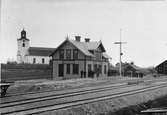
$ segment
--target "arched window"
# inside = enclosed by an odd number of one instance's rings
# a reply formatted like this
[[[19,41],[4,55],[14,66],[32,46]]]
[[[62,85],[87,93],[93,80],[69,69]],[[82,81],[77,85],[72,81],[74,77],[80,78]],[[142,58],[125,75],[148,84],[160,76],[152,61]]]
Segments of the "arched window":
[[[42,64],[46,63],[45,62],[45,59],[43,57],[42,59]]]
[[[36,59],[34,57],[33,59],[33,63],[35,64],[36,63]]]
[[[25,47],[25,43],[24,44],[23,42],[22,47]]]

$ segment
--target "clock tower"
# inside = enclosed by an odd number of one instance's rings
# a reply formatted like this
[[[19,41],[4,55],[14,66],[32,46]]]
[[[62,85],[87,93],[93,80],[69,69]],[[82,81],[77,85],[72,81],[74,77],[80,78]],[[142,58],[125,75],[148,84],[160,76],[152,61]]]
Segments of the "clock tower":
[[[21,37],[18,39],[17,40],[18,49],[17,56],[17,62],[20,63],[26,63],[27,61],[27,57],[26,57],[28,54],[28,50],[30,46],[29,45],[29,41],[30,41],[26,36],[26,31],[23,29],[21,32]]]

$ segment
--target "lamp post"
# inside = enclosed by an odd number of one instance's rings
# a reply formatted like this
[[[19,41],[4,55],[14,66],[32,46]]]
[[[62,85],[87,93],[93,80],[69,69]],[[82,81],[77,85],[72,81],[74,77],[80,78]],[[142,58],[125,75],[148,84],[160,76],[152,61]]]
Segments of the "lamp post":
[[[120,62],[119,66],[120,78],[122,75],[122,54],[123,56],[122,49],[122,44],[126,44],[128,42],[123,42],[121,41],[122,37],[122,29],[120,29],[120,41],[118,42],[114,42],[114,44],[119,44],[120,46],[120,53],[119,54],[120,58]]]

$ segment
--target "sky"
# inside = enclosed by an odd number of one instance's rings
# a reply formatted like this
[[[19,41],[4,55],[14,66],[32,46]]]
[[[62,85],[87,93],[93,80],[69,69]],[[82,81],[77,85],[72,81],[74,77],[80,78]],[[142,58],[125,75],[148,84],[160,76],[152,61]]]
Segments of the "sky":
[[[119,41],[120,37],[120,29],[122,29],[121,35],[122,41],[128,42],[122,46],[122,50],[123,54],[122,59],[123,62],[129,62],[133,61],[137,65],[143,67],[155,66],[163,61],[167,59],[167,0],[1,0],[1,5],[0,20],[1,22],[0,27],[0,62],[4,63],[8,60],[16,60],[17,50],[17,39],[20,38],[20,33],[23,28],[27,31],[27,36],[30,40],[30,46],[37,47],[50,47],[55,48],[62,43],[65,39],[67,35],[73,40],[75,35],[79,35],[82,37],[80,41],[84,41],[84,38],[89,38],[93,41],[97,41],[101,40],[106,50],[107,54],[112,57],[111,63],[114,64],[119,62],[119,46],[113,43]]]

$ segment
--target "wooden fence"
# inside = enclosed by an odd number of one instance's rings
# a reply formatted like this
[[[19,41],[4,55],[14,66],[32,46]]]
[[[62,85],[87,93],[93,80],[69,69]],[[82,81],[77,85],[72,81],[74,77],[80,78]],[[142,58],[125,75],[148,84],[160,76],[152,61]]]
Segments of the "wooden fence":
[[[18,80],[24,80],[41,79],[52,79],[52,67],[50,65],[40,64],[1,64],[1,81],[12,82]]]

